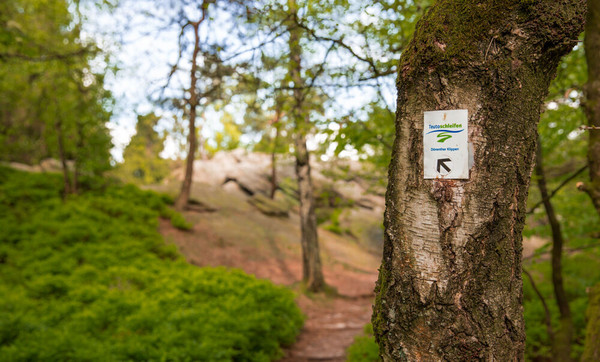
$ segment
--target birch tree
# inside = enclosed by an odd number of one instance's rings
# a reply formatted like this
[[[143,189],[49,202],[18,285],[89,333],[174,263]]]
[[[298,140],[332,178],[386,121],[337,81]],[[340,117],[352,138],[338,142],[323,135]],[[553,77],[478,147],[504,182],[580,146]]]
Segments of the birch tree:
[[[522,305],[521,256],[525,206],[537,144],[537,124],[542,103],[561,57],[572,49],[583,27],[585,15],[585,1],[497,1],[469,2],[442,0],[433,5],[418,25],[413,39],[402,55],[399,66],[396,128],[386,201],[384,254],[377,287],[373,323],[382,358],[386,361],[411,360],[522,360],[525,340]],[[466,109],[469,115],[469,140],[472,144],[474,162],[467,180],[423,179],[423,111]]]
[[[586,57],[588,68],[588,82],[585,87],[586,97],[585,109],[588,121],[587,131],[589,132],[588,160],[590,179],[588,183],[579,185],[580,189],[588,193],[599,215],[600,215],[600,61],[598,60],[600,56],[600,1],[594,0],[588,0],[588,13],[584,39]]]

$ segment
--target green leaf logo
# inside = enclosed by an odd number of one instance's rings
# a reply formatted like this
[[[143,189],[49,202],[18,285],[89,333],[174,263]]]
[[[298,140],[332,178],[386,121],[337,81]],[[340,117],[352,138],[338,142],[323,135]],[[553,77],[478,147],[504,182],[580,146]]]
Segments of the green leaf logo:
[[[442,143],[446,141],[447,140],[452,137],[452,135],[448,133],[444,132],[437,134],[438,141],[436,142]]]

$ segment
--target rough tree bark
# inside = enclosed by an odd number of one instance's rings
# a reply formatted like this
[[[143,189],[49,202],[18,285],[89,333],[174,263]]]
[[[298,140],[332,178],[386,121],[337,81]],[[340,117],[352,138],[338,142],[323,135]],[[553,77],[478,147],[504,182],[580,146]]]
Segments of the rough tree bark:
[[[536,158],[535,170],[538,186],[549,223],[551,228],[552,236],[552,255],[551,259],[552,273],[552,284],[557,305],[559,309],[560,317],[560,325],[558,330],[554,334],[551,339],[552,343],[552,353],[554,361],[571,361],[571,346],[574,330],[573,322],[570,308],[566,293],[564,288],[562,268],[562,257],[564,242],[559,221],[552,205],[547,187],[545,174],[543,166],[543,158],[541,148],[538,143]]]
[[[413,39],[403,54],[399,66],[396,135],[390,168],[386,200],[384,253],[376,290],[373,323],[383,361],[458,361],[471,360],[504,361],[522,360],[525,340],[522,307],[522,283],[521,270],[522,236],[527,194],[535,157],[538,122],[542,103],[561,57],[572,49],[583,27],[585,12],[585,0],[491,1],[440,0],[433,5],[418,25]],[[468,180],[423,180],[423,111],[467,108],[469,116],[469,142],[473,144],[474,163]]]
[[[309,291],[321,291],[325,285],[320,257],[312,182],[310,172],[310,158],[306,143],[306,134],[309,124],[308,113],[304,108],[304,96],[303,92],[304,82],[301,73],[302,50],[300,43],[302,30],[298,25],[297,16],[298,8],[296,0],[288,0],[288,7],[290,16],[289,27],[289,53],[290,59],[289,74],[294,85],[293,96],[294,101],[290,114],[295,126],[295,154],[296,162],[295,169],[298,182],[299,191],[301,238],[303,265],[303,281]]]
[[[584,352],[582,358],[582,362],[594,362],[600,360],[600,283],[589,289],[589,301],[586,318],[587,319],[586,336]]]
[[[587,116],[589,129],[588,161],[590,178],[590,182],[586,184],[581,183],[578,185],[580,189],[588,193],[599,215],[600,215],[600,1],[596,0],[588,0],[588,11],[585,29],[585,35],[584,44],[586,57],[588,68],[588,82],[585,87],[586,99],[584,108]]]
[[[203,7],[202,15],[199,21],[187,23],[192,26],[194,34],[194,46],[192,56],[192,65],[190,73],[190,81],[189,98],[186,102],[189,107],[188,145],[189,147],[186,162],[186,167],[185,174],[180,193],[175,203],[175,208],[180,211],[184,210],[188,204],[190,198],[195,154],[197,149],[196,120],[196,112],[199,101],[199,97],[197,87],[198,78],[197,77],[197,68],[198,70],[197,60],[200,49],[199,27],[206,15],[206,7]]]

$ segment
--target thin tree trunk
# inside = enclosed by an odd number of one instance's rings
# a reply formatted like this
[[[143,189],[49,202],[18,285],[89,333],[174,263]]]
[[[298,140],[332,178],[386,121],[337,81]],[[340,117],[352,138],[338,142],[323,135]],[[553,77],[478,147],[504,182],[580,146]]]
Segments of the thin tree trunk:
[[[68,195],[72,193],[72,189],[68,166],[66,158],[65,146],[64,145],[64,135],[62,121],[58,108],[58,105],[55,101],[56,111],[56,115],[55,128],[57,136],[58,150],[60,160],[62,168],[63,173],[64,189],[64,194]]]
[[[71,184],[68,166],[66,158],[65,150],[64,145],[64,137],[62,129],[62,121],[57,119],[56,124],[56,128],[58,141],[58,145],[59,155],[63,172],[64,187],[64,191],[65,195],[71,194],[73,191]]]
[[[184,210],[188,204],[190,198],[195,155],[197,148],[196,123],[196,109],[199,103],[197,88],[197,60],[200,49],[199,27],[205,16],[205,9],[199,21],[190,23],[194,31],[194,48],[192,58],[192,65],[190,73],[190,97],[187,102],[189,107],[189,116],[188,143],[189,147],[186,162],[186,167],[185,174],[180,193],[175,203],[175,208],[180,211]]]
[[[81,179],[81,166],[82,155],[85,143],[84,123],[80,120],[77,120],[76,123],[77,133],[77,137],[76,150],[74,159],[73,182],[73,193],[78,193],[79,191]],[[80,112],[84,113],[86,107],[84,103],[89,97],[89,91],[81,83],[77,83],[77,87],[80,94],[80,96],[83,100],[78,102],[78,106],[77,107]],[[78,16],[82,16],[79,12],[79,5],[77,5]]]
[[[198,148],[198,155],[201,160],[208,160],[208,153],[205,146],[206,145],[203,138],[202,134],[202,130],[201,128],[197,128],[196,130],[197,136],[196,136]]]
[[[275,134],[273,140],[271,155],[271,185],[270,198],[274,199],[276,191],[278,187],[277,177],[276,162],[276,154],[278,146],[280,131],[280,112],[278,109],[276,112],[276,117],[273,124],[275,130]]]
[[[538,146],[535,170],[538,187],[540,191],[544,207],[551,227],[553,244],[551,261],[553,289],[560,314],[560,326],[556,333],[552,346],[553,359],[556,361],[571,361],[571,344],[573,336],[573,323],[571,313],[564,286],[562,275],[562,257],[564,240],[563,239],[561,229],[548,193],[543,165],[542,147]]]
[[[533,2],[515,0],[466,3],[458,0],[438,0],[418,24],[413,40],[402,54],[399,66],[396,132],[386,199],[384,253],[376,290],[373,324],[383,361],[508,361],[523,360],[525,341],[522,302],[521,252],[528,189],[535,158],[537,131],[541,105],[561,57],[570,51],[583,27],[585,8],[585,0],[567,1],[544,0]],[[466,109],[469,115],[468,136],[472,144],[474,161],[468,180],[423,179],[423,137],[424,111]]]
[[[302,50],[300,45],[301,29],[297,25],[296,19],[298,8],[296,0],[288,0],[288,6],[292,20],[288,29],[290,34],[289,40],[290,62],[290,77],[294,84],[294,104],[291,111],[291,116],[295,126],[295,151],[296,163],[295,170],[298,181],[300,210],[301,242],[303,254],[303,281],[309,291],[321,291],[325,285],[320,257],[312,182],[310,172],[310,158],[306,143],[306,133],[309,126],[308,115],[303,102],[303,87],[304,83],[301,74],[301,66]]]
[[[303,252],[303,280],[308,290],[316,292],[322,290],[325,285],[320,257],[317,229],[317,224],[313,194],[313,189],[310,174],[309,154],[306,147],[306,141],[304,135],[300,133],[296,136],[295,144],[296,152],[296,165],[295,169],[298,181],[301,225],[301,241]]]
[[[83,125],[81,122],[77,122],[77,128],[78,138],[76,146],[77,150],[76,155],[74,160],[73,183],[73,193],[77,193],[79,188],[80,181],[81,163],[81,158],[80,156],[83,151],[84,143],[84,139]]]
[[[580,188],[588,193],[599,215],[600,215],[600,1],[596,0],[588,0],[588,10],[586,23],[584,44],[588,70],[588,82],[585,87],[586,99],[584,108],[587,116],[589,129],[588,161],[590,178],[590,182],[586,184],[581,184]]]
[[[540,300],[542,304],[544,311],[544,317],[545,315],[544,321],[546,325],[547,332],[550,341],[553,346],[554,342],[554,334],[552,325],[551,314],[548,306],[545,299],[537,287],[535,282],[531,274],[527,270],[523,269],[523,273],[527,276],[534,291]]]

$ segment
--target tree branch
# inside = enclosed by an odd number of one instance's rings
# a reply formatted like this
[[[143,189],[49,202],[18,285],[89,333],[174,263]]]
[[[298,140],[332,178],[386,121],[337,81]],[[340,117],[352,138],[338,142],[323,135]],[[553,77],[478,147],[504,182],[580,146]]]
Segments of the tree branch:
[[[542,303],[545,315],[545,322],[548,335],[552,346],[554,339],[554,335],[552,326],[551,321],[551,315],[547,304],[543,296],[537,287],[533,278],[531,274],[527,270],[523,268],[522,271],[528,278],[533,289],[536,294]]]
[[[307,26],[298,21],[295,23],[300,27],[306,31],[314,38],[318,40],[326,41],[330,41],[336,44],[342,48],[347,50],[352,56],[361,61],[369,65],[373,72],[373,76],[365,79],[365,80],[370,79],[378,78],[382,76],[391,74],[389,70],[382,72],[379,70],[373,59],[366,57],[361,56],[354,51],[352,47],[343,42],[343,38],[337,39],[325,36],[317,35],[315,31]]]
[[[548,195],[548,199],[550,199],[561,189],[572,180],[588,168],[588,164],[579,169],[566,179],[555,189]],[[544,200],[540,200],[539,202],[534,205],[531,209],[527,211],[527,214],[532,214],[537,208],[543,204]]]
[[[30,61],[35,62],[44,62],[54,60],[63,60],[85,55],[92,52],[91,48],[85,47],[75,51],[61,54],[59,53],[54,53],[37,56],[31,56],[19,53],[0,53],[0,59],[18,59]]]
[[[334,42],[329,48],[324,56],[323,60],[320,65],[319,68],[315,74],[310,81],[309,85],[305,87],[301,100],[303,102],[307,95],[310,90],[312,89],[317,78],[324,72],[325,64],[329,55],[332,50],[334,46]]]

